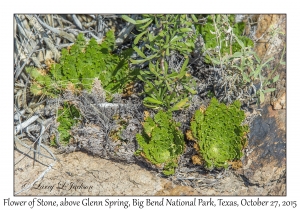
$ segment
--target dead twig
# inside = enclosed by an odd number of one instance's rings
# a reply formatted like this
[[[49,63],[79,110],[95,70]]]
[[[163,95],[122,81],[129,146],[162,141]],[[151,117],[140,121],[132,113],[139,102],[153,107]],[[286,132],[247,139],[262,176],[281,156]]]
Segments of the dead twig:
[[[16,81],[21,73],[26,64],[28,64],[28,62],[33,53],[38,49],[38,48],[37,44],[32,50],[29,55],[28,55],[26,60],[21,67],[16,69],[15,74],[14,82],[15,81]]]
[[[45,23],[36,15],[35,16],[35,17],[42,26],[47,29],[66,39],[70,41],[71,42],[75,42],[76,39],[75,38],[72,34],[69,34],[62,30],[54,28],[50,26]]]
[[[82,25],[80,21],[74,13],[72,16],[72,17],[75,25],[81,30],[83,30]]]
[[[17,134],[25,128],[27,127],[34,122],[39,118],[37,115],[36,115],[32,116],[32,117],[28,119],[24,122],[16,126],[15,127],[15,134]]]

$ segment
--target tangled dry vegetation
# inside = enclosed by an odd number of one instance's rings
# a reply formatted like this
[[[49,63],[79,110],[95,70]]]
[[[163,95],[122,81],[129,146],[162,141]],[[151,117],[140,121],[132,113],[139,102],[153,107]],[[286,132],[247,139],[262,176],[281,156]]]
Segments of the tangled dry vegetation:
[[[226,171],[221,167],[209,167],[213,165],[235,167],[245,146],[240,146],[238,158],[223,161],[216,164],[214,159],[207,159],[201,164],[193,164],[200,161],[203,141],[197,139],[199,146],[182,135],[189,131],[196,110],[205,109],[210,103],[212,96],[228,106],[238,100],[244,111],[248,111],[252,105],[263,103],[265,93],[274,91],[271,85],[279,79],[279,75],[267,74],[265,70],[272,59],[265,60],[258,57],[253,50],[254,41],[244,35],[245,23],[233,15],[77,15],[28,15],[16,14],[14,18],[14,100],[15,145],[33,151],[38,155],[46,156],[56,162],[56,158],[47,147],[52,146],[66,153],[81,150],[108,159],[130,163],[138,163],[163,173],[176,182],[182,182],[187,185],[215,185],[221,177],[226,176]],[[160,130],[169,129],[158,120],[153,126],[148,123],[157,116],[158,111],[169,113],[178,125],[175,129],[180,131],[185,142],[180,148],[180,152],[170,151],[178,146],[163,145],[162,138],[170,138],[159,136]],[[248,116],[243,123],[248,126],[254,116]],[[30,140],[32,145],[25,144],[22,140]],[[40,153],[42,146],[49,154]],[[46,171],[35,181],[42,178]],[[170,140],[171,145],[177,143]],[[53,166],[49,164],[48,171]],[[160,144],[164,146],[156,148]]]

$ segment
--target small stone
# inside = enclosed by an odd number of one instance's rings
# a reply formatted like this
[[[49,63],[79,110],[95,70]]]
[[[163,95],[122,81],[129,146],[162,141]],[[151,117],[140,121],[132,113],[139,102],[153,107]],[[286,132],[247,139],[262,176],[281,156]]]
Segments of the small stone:
[[[278,98],[278,100],[272,103],[273,107],[273,109],[277,110],[278,109],[285,109],[286,107],[286,93],[285,93],[281,95],[282,96]]]

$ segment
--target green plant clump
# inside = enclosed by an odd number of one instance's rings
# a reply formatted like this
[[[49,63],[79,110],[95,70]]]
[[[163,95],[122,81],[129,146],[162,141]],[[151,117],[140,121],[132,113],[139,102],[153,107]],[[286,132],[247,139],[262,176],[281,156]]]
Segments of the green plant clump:
[[[197,110],[191,123],[191,128],[193,136],[198,142],[200,150],[200,154],[204,159],[206,168],[210,170],[214,168],[227,168],[229,161],[239,160],[243,155],[242,150],[246,142],[246,134],[248,131],[248,126],[241,126],[242,121],[245,119],[245,114],[240,108],[241,104],[238,100],[229,106],[219,102],[215,97],[212,98],[209,106],[204,112]]]
[[[142,19],[138,20],[135,20],[126,15],[121,16],[123,19],[135,25],[136,30],[139,32],[133,42],[133,48],[139,57],[138,59],[131,59],[132,64],[140,64],[149,62],[149,70],[140,71],[138,78],[145,83],[144,90],[145,94],[144,105],[150,108],[157,109],[162,109],[170,111],[175,111],[188,106],[188,95],[197,93],[195,89],[195,81],[187,73],[188,57],[195,47],[195,41],[197,36],[196,31],[192,29],[194,25],[198,21],[195,15],[175,15],[171,14],[163,15],[155,14],[153,15],[142,15]],[[174,52],[178,53],[185,57],[185,60],[180,70],[169,68],[167,61],[169,56]],[[155,30],[150,30],[151,28]]]
[[[72,126],[76,125],[79,120],[80,116],[80,113],[78,109],[73,105],[71,105],[65,102],[62,108],[60,109],[58,109],[58,116],[57,120],[59,123],[58,129],[60,136],[59,138],[61,143],[65,145],[67,145],[68,144],[71,137],[70,130],[72,127]]]
[[[79,34],[76,41],[69,50],[65,49],[62,49],[62,55],[59,64],[54,64],[52,65],[48,74],[42,75],[36,68],[28,68],[27,72],[32,76],[35,81],[31,87],[31,92],[34,94],[42,93],[54,97],[58,95],[63,90],[70,86],[70,82],[74,89],[85,89],[90,90],[93,84],[93,79],[98,78],[101,82],[103,87],[108,94],[112,93],[121,92],[131,80],[133,75],[129,72],[128,59],[133,50],[128,50],[120,55],[112,54],[115,44],[115,39],[113,31],[107,32],[105,40],[100,45],[93,37],[87,45],[83,34]]]
[[[181,68],[179,72],[173,71],[171,74],[168,69],[168,65],[165,61],[163,70],[160,68],[158,63],[155,65],[149,63],[149,71],[141,71],[137,77],[145,83],[144,87],[144,91],[146,96],[143,101],[145,106],[154,109],[164,109],[168,111],[175,111],[179,110],[188,106],[188,98],[189,94],[196,94],[197,92],[195,89],[196,85],[195,81],[187,72],[186,67],[188,63],[188,59],[186,59]]]
[[[172,114],[169,112],[164,112],[160,110],[154,117],[154,119],[148,116],[143,124],[143,130],[142,134],[137,134],[136,137],[138,143],[142,150],[139,150],[135,153],[141,155],[151,162],[152,164],[159,165],[163,164],[164,168],[163,172],[165,175],[169,175],[174,174],[175,170],[177,166],[178,158],[184,151],[185,144],[184,139],[183,133],[179,129],[180,123],[175,122],[172,118]]]
[[[134,20],[126,15],[122,15],[123,19],[135,25],[136,30],[140,32],[136,37],[133,44],[133,48],[136,52],[142,59],[131,60],[133,64],[143,63],[147,61],[154,61],[158,59],[161,60],[166,56],[170,55],[171,51],[176,51],[183,55],[188,56],[192,52],[195,47],[194,43],[196,39],[195,33],[197,32],[192,29],[193,24],[198,21],[195,15],[176,15],[170,14],[164,15],[156,14],[152,15],[148,15],[144,14],[141,20]],[[138,44],[140,42],[145,44],[139,48]],[[157,29],[155,30],[148,30],[149,27]],[[150,52],[150,56],[146,56],[146,52]]]

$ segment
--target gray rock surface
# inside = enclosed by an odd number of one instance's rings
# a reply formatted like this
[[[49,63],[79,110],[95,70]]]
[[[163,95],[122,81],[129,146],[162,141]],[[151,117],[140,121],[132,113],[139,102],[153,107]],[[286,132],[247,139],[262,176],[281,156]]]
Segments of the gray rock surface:
[[[134,164],[124,164],[111,161],[92,156],[82,152],[75,152],[67,154],[55,154],[58,160],[50,171],[40,181],[36,182],[30,190],[21,193],[18,195],[105,195],[154,195],[157,191],[161,190],[168,181],[159,177],[153,172],[149,171]],[[47,167],[45,164],[49,164],[54,161],[42,157],[40,157],[38,162],[36,162],[34,167],[32,167],[33,162],[31,158],[26,157],[16,164],[15,171],[15,193],[19,192],[23,187],[32,183]],[[16,150],[15,155],[16,160],[22,159],[23,155]],[[32,154],[28,153],[30,157]]]

